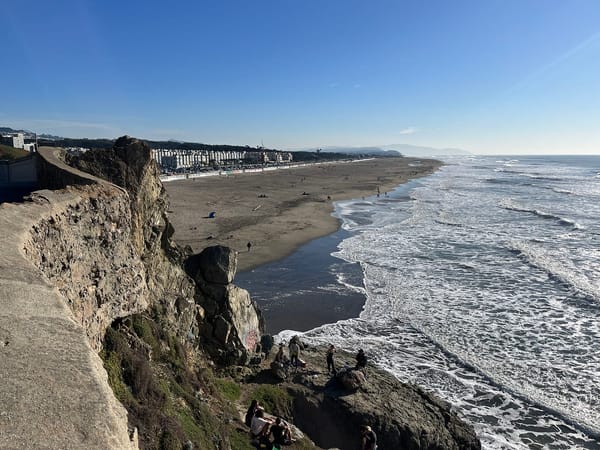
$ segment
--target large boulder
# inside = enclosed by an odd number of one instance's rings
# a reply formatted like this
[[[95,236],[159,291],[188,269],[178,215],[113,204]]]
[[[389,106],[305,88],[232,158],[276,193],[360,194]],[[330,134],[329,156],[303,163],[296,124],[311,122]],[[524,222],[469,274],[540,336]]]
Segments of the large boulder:
[[[233,249],[223,246],[218,245],[205,248],[201,253],[189,257],[186,262],[186,270],[197,282],[203,280],[209,283],[225,285],[232,283],[237,269],[237,254]]]
[[[260,350],[261,335],[264,329],[263,319],[257,306],[251,299],[247,291],[231,284],[236,272],[237,258],[236,252],[228,247],[220,246],[213,246],[204,249],[201,253],[189,257],[185,262],[185,267],[188,274],[196,282],[196,290],[195,301],[204,311],[204,321],[201,326],[201,332],[204,337],[214,344],[208,346],[208,351],[222,363],[227,364],[244,364],[251,360],[255,353]]]
[[[353,391],[358,389],[365,384],[366,380],[364,373],[362,371],[349,368],[351,369],[345,369],[338,371],[336,375],[336,379],[347,389]]]

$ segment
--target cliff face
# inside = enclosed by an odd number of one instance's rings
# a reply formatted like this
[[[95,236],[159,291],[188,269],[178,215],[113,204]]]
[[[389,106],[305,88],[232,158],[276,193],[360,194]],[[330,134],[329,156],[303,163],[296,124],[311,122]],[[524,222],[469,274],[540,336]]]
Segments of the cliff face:
[[[85,329],[92,346],[96,351],[100,350],[105,330],[115,319],[144,311],[149,305],[149,289],[146,282],[147,272],[129,236],[133,228],[127,195],[108,186],[87,187],[78,189],[79,201],[69,205],[32,226],[29,240],[24,244],[25,253],[59,291],[72,311],[76,322]]]
[[[221,362],[231,364],[245,364],[255,352],[263,330],[263,325],[256,305],[250,301],[248,292],[232,285],[236,267],[236,253],[223,247],[210,248],[198,255],[191,255],[186,264],[190,277],[183,269],[183,260],[188,257],[171,240],[173,230],[166,215],[168,201],[149,147],[141,142],[130,138],[124,137],[117,140],[113,149],[86,153],[69,161],[71,165],[123,188],[128,195],[129,211],[124,206],[124,226],[121,234],[130,236],[124,244],[132,247],[131,251],[144,268],[142,285],[146,287],[144,295],[148,304],[132,301],[143,309],[149,305],[160,305],[163,325],[165,320],[171,331],[181,339],[199,344],[202,339],[206,351]],[[136,285],[118,280],[126,286],[141,289]],[[112,318],[125,317],[126,313]]]
[[[4,391],[0,398],[8,411],[5,417],[20,418],[24,423],[0,424],[0,437],[13,436],[8,429],[20,430],[21,439],[34,447],[46,445],[42,439],[36,446],[35,433],[25,431],[29,420],[43,429],[44,421],[32,405],[46,405],[47,429],[53,429],[53,447],[84,448],[126,448],[137,443],[130,442],[123,408],[116,402],[107,384],[106,374],[98,357],[106,331],[111,325],[135,314],[151,310],[160,315],[160,325],[166,334],[186,343],[190,355],[201,358],[205,347],[223,347],[222,351],[246,361],[256,348],[247,341],[211,339],[209,343],[199,331],[208,318],[196,299],[205,296],[182,268],[183,255],[170,241],[172,230],[166,218],[166,198],[148,147],[133,139],[121,138],[112,152],[98,153],[92,152],[72,164],[94,174],[85,173],[66,164],[58,149],[40,149],[41,183],[57,190],[36,192],[25,205],[3,205],[0,215],[4,230],[9,230],[3,250],[6,264],[1,286],[13,283],[16,274],[9,273],[11,268],[25,267],[31,273],[24,293],[11,299],[0,293],[5,315],[27,311],[23,304],[36,282],[53,292],[47,301],[61,306],[61,314],[74,336],[69,348],[82,360],[62,359],[67,354],[54,354],[44,345],[45,357],[37,356],[46,374],[61,383],[60,373],[82,373],[87,380],[67,375],[60,389],[47,389],[51,384],[44,380],[26,388],[33,397],[20,394],[26,403],[16,400]],[[10,356],[18,358],[16,350],[32,355],[40,353],[17,346],[14,342],[34,342],[21,337],[30,332],[36,335],[53,332],[47,325],[52,321],[37,324],[30,318],[17,330],[12,324],[18,323],[13,316],[6,316],[7,326],[5,333],[12,345],[3,355],[6,359],[0,374],[5,379],[19,378],[11,372]],[[61,331],[56,330],[45,339],[58,350],[66,344],[56,342]],[[82,412],[84,393],[76,394],[83,389],[95,404]],[[19,448],[17,439],[0,442],[3,448]],[[244,295],[229,295],[229,306],[235,306],[237,299],[246,303]],[[76,396],[68,401],[54,394],[68,390]],[[248,313],[258,325],[258,315],[253,305]],[[77,416],[68,416],[69,411],[78,411]],[[262,330],[258,327],[254,331],[259,337]],[[107,417],[97,417],[95,410]],[[225,286],[228,291],[236,290],[230,286]],[[37,437],[44,439],[43,431]]]
[[[48,282],[26,256],[24,248],[32,242],[32,231],[46,229],[42,223],[63,215],[87,199],[79,193],[70,190],[60,193],[40,190],[31,202],[21,205],[4,204],[0,206],[0,243],[2,250],[0,266],[0,360],[0,406],[0,448],[57,448],[124,449],[137,447],[135,440],[131,441],[128,432],[126,411],[116,400],[107,380],[107,375],[97,354],[91,347],[80,321],[75,320],[63,297],[54,285]]]

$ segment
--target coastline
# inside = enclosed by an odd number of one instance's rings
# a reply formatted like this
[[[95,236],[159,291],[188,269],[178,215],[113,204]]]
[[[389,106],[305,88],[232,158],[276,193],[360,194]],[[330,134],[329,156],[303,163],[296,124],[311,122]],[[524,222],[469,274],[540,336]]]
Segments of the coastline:
[[[254,174],[240,174],[223,177],[211,177],[169,182],[164,185],[170,199],[169,220],[173,223],[175,230],[174,238],[177,243],[184,246],[189,245],[195,253],[211,245],[225,245],[238,251],[238,272],[247,271],[271,262],[277,261],[291,254],[304,244],[339,230],[340,221],[332,215],[334,202],[374,195],[379,191],[381,195],[411,180],[431,174],[443,164],[439,160],[401,157],[371,159],[339,164],[316,164],[312,166],[279,170]],[[208,218],[210,212],[215,212],[215,218]],[[252,244],[250,251],[246,248],[248,243]]]

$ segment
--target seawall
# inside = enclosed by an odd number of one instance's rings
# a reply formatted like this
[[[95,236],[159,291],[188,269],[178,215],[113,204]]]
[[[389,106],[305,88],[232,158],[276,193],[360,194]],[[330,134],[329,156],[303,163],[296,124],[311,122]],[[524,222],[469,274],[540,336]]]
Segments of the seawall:
[[[57,191],[42,190],[35,193],[31,201],[20,204],[1,204],[0,209],[0,237],[2,252],[0,263],[0,379],[0,448],[56,448],[117,449],[138,448],[135,440],[131,440],[128,432],[126,411],[116,400],[108,383],[106,374],[96,350],[102,321],[82,324],[82,317],[69,308],[64,293],[34,265],[33,260],[44,260],[56,264],[78,255],[61,253],[60,246],[41,254],[35,254],[33,242],[43,238],[56,243],[72,238],[67,227],[60,229],[50,225],[76,221],[75,210],[83,215],[99,198],[111,206],[104,212],[107,218],[111,212],[120,213],[120,205],[128,201],[126,191],[68,167],[58,160],[54,149],[40,149],[40,161],[55,180],[62,180],[64,185],[75,182],[81,186]],[[102,232],[110,234],[111,226],[108,222]],[[62,291],[70,288],[66,279]],[[90,260],[96,255],[88,254]]]

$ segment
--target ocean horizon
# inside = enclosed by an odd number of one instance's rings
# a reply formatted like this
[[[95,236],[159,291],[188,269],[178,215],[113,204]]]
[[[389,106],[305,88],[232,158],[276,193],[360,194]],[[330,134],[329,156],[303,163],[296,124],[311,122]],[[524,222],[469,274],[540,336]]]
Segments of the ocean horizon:
[[[418,384],[449,402],[475,427],[485,449],[560,448],[600,449],[600,230],[600,156],[465,156],[442,158],[446,165],[432,175],[406,183],[386,195],[336,203],[335,215],[343,221],[340,231],[307,244],[289,257],[238,275],[235,282],[248,290],[264,311],[269,328],[284,340],[301,331],[306,342],[331,343],[348,351],[364,348],[372,362],[405,381]]]

